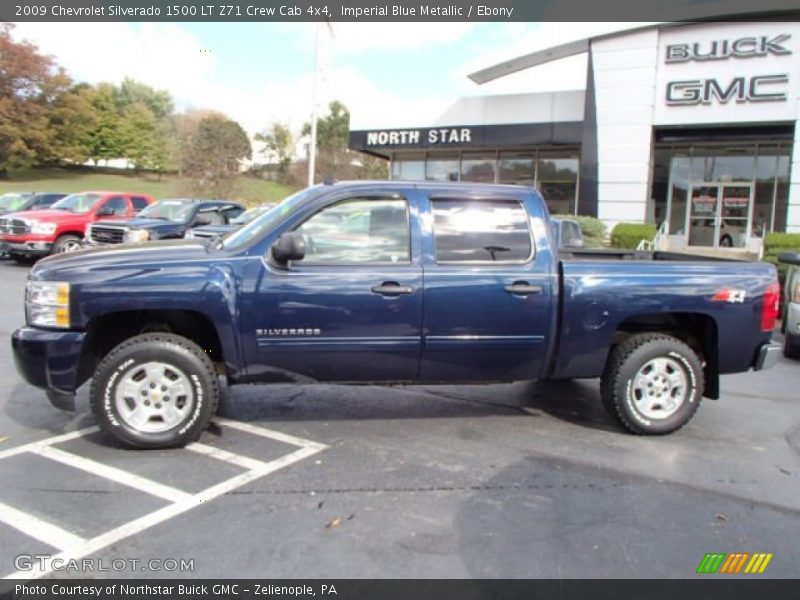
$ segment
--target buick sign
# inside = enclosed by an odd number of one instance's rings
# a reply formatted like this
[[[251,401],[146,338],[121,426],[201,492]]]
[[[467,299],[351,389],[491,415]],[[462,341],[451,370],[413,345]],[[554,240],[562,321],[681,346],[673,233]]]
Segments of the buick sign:
[[[790,55],[792,51],[783,45],[791,38],[791,34],[782,34],[773,37],[765,36],[757,36],[745,37],[733,40],[715,40],[706,44],[700,43],[687,43],[667,45],[665,63],[675,63],[693,61],[724,60],[732,57],[737,58],[746,58],[771,55]]]

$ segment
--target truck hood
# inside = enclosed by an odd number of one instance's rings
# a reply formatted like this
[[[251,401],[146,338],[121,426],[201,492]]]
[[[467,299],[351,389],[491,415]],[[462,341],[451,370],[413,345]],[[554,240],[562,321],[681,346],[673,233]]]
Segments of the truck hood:
[[[21,211],[3,216],[7,218],[17,218],[32,221],[48,222],[61,221],[72,219],[78,219],[83,220],[87,218],[87,214],[73,213],[65,210],[49,209],[43,209],[39,210],[35,210]]]
[[[138,244],[125,244],[54,255],[41,260],[31,269],[30,278],[34,280],[59,280],[72,281],[76,275],[92,273],[93,271],[120,268],[133,268],[142,265],[156,265],[167,268],[171,264],[208,258],[209,247],[207,240],[168,240]]]
[[[172,221],[161,219],[136,218],[132,219],[118,220],[113,221],[113,226],[124,227],[130,229],[144,229],[177,228],[184,227],[184,224]]]

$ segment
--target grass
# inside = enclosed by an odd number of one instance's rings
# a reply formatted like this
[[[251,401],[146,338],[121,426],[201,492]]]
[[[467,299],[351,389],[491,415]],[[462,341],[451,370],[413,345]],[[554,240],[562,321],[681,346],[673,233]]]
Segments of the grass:
[[[42,168],[13,171],[9,172],[8,178],[0,180],[0,193],[19,191],[48,191],[68,193],[93,190],[135,192],[152,195],[157,199],[182,196],[181,189],[182,180],[173,175],[158,175],[146,173],[136,174],[122,172],[118,173],[107,170]],[[292,187],[274,182],[241,175],[237,179],[236,191],[229,199],[240,201],[250,206],[254,206],[264,202],[281,200],[296,190]]]

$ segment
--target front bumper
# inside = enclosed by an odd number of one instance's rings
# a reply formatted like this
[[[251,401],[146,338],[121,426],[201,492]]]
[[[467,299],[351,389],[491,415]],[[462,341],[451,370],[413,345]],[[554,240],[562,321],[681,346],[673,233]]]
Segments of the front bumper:
[[[0,242],[0,250],[7,253],[20,254],[35,256],[43,256],[50,255],[53,243],[49,241],[44,241],[33,240],[29,241],[4,241]]]
[[[773,342],[767,342],[760,347],[753,369],[757,371],[768,369],[777,364],[778,360],[782,353],[782,348],[780,344]]]
[[[12,333],[12,346],[15,364],[18,371],[29,384],[48,390],[48,397],[71,396],[83,381],[79,381],[79,367],[82,348],[85,337],[85,332],[47,330],[30,327],[23,327]]]

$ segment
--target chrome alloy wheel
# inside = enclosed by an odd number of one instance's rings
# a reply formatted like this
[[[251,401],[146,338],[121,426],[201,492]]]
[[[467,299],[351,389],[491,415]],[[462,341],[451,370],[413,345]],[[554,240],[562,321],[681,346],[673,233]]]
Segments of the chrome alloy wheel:
[[[195,401],[193,388],[186,374],[172,365],[160,362],[149,362],[131,367],[122,377],[115,391],[115,405],[122,420],[134,430],[144,433],[158,433],[170,430],[184,421],[190,413]]]
[[[77,251],[82,249],[81,241],[77,240],[73,240],[71,239],[64,242],[58,249],[58,253],[68,253]]]
[[[663,357],[650,360],[641,367],[634,377],[630,391],[631,397],[638,411],[647,418],[655,420],[663,420],[674,414],[685,401],[689,388],[689,384],[685,368],[675,359]]]

